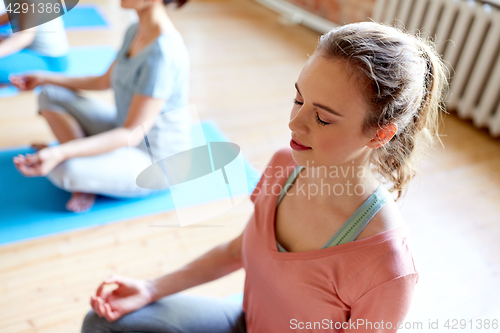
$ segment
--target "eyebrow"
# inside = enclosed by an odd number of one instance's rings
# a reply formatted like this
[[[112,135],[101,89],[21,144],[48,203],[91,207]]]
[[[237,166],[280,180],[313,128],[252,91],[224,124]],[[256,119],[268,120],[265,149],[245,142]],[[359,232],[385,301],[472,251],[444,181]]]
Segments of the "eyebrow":
[[[326,111],[335,115],[342,117],[344,117],[344,116],[330,108],[326,106],[322,105],[318,103],[313,103],[313,105]],[[302,96],[298,87],[297,83],[295,83],[295,87],[299,95]]]

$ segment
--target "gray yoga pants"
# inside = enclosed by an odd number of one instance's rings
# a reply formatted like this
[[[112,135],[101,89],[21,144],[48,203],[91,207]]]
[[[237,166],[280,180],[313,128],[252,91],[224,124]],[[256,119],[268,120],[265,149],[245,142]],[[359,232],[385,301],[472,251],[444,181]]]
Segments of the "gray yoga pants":
[[[126,315],[111,323],[100,317],[91,309],[84,318],[81,333],[116,333],[120,332],[135,333],[147,333],[151,332],[160,333],[245,333],[246,329],[244,313],[241,304],[229,300],[177,293],[163,298],[140,309]]]
[[[98,194],[112,197],[121,198],[142,197],[158,191],[141,188],[135,184],[136,172],[132,169],[131,160],[136,165],[142,165],[147,166],[151,164],[149,155],[144,151],[135,147],[123,147],[100,155],[73,158],[65,161],[52,170],[47,176],[48,180],[57,187],[70,192],[78,192]],[[88,98],[66,88],[45,84],[39,96],[39,110],[45,110],[69,114],[75,118],[82,128],[87,136],[95,135],[116,128],[116,107],[99,100]]]

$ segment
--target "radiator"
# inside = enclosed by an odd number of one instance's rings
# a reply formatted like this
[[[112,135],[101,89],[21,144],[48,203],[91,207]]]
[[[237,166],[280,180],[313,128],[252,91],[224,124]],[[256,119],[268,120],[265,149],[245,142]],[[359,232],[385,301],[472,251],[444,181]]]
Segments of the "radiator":
[[[420,31],[422,36],[426,37],[431,36],[436,43],[437,50],[442,56],[451,74],[450,93],[446,102],[448,110],[456,110],[461,118],[471,119],[476,127],[487,127],[493,137],[500,136],[500,11],[487,5],[483,5],[472,1],[436,0],[378,0],[374,8],[373,19],[379,22],[385,22],[398,26],[403,27],[410,32]]]

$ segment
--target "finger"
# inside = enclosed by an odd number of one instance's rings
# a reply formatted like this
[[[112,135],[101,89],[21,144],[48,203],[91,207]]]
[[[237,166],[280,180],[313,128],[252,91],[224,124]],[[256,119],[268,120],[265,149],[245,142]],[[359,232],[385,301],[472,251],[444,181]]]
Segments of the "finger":
[[[39,167],[33,166],[29,166],[23,163],[19,167],[19,169],[23,175],[28,176],[39,176],[41,173]]]
[[[94,297],[92,301],[92,307],[95,313],[100,317],[102,317],[102,315],[99,308],[99,303],[95,297]]]
[[[35,165],[33,164],[38,164],[40,161],[38,154],[27,154],[26,157],[27,162],[30,164]]]
[[[96,292],[96,296],[99,297],[104,298],[103,295],[103,289],[106,283],[107,282],[102,282],[98,288]]]
[[[9,75],[9,77],[8,78],[11,83],[15,83],[16,81],[16,83],[20,81],[20,77],[18,76],[13,75]]]
[[[26,165],[27,163],[26,164],[26,160],[23,155],[16,157],[15,156],[14,162],[19,165]]]
[[[13,158],[19,161],[24,161],[25,159],[24,155],[20,154],[19,154]]]
[[[110,303],[105,303],[106,317],[107,320],[111,322],[115,320],[116,318],[116,313],[113,313],[109,304]]]
[[[30,167],[25,164],[26,163],[21,163],[19,166],[18,170],[25,176],[29,176],[31,172]]]
[[[98,313],[96,305],[96,302],[94,296],[92,296],[90,302],[92,308],[97,315]]]
[[[98,301],[99,306],[98,307],[101,314],[101,316],[105,316],[105,314],[104,301],[100,298],[98,298],[99,303]]]
[[[103,315],[100,309],[100,303],[96,297],[94,297],[93,302],[93,308],[97,315],[101,317],[103,317]]]
[[[22,173],[22,171],[20,170],[22,163],[23,162],[14,162],[14,164],[17,170]]]
[[[16,162],[15,160],[15,165],[19,168],[23,166],[27,167],[25,166],[27,166],[25,160],[17,160]]]
[[[103,304],[104,308],[104,316],[108,321],[112,321],[109,315],[109,304],[105,303]]]
[[[105,282],[108,280],[104,280],[98,288],[96,292],[96,297],[98,297],[102,298],[106,303],[108,299],[112,292],[108,291],[103,291],[103,289],[105,285],[111,283],[115,283],[113,282]]]
[[[26,154],[24,157],[24,161],[27,165],[31,165],[34,164],[30,161],[30,157],[29,154]]]
[[[10,82],[15,86],[20,89],[23,89],[24,87],[24,81],[21,77],[15,76],[11,77],[9,77]]]
[[[40,165],[35,165],[27,167],[27,175],[32,177],[37,176],[42,176],[42,172],[41,167]]]
[[[126,284],[124,277],[117,275],[113,274],[104,280],[104,283],[111,284],[116,284],[119,286],[125,286]]]

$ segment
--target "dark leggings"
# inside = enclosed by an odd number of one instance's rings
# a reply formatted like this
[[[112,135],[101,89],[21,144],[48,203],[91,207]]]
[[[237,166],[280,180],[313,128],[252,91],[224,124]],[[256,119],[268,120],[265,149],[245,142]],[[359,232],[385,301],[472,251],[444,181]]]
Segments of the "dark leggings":
[[[177,293],[163,298],[140,309],[126,315],[111,323],[100,317],[92,310],[87,313],[82,326],[81,333],[109,333],[113,332],[142,333],[182,333],[246,333],[244,312],[240,303],[223,299]]]

